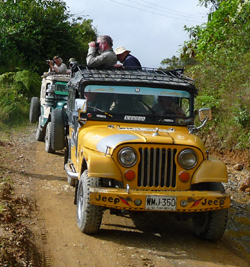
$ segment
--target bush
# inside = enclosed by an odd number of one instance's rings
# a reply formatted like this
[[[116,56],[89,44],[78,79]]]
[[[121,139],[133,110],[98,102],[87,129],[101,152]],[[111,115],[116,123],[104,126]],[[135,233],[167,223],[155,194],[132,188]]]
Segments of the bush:
[[[196,78],[196,85],[199,90],[199,93],[196,99],[195,107],[198,111],[199,108],[208,107],[212,109],[213,120],[210,124],[220,141],[222,147],[239,148],[250,148],[250,142],[249,135],[250,129],[250,84],[248,76],[250,69],[250,53],[234,55],[231,59],[232,63],[229,69],[227,60],[222,57],[215,63],[208,60],[199,62],[200,63],[187,69],[187,74]],[[206,134],[204,129],[202,134]]]
[[[39,96],[40,89],[41,83],[41,79],[39,75],[26,70],[23,71],[11,72],[0,75],[0,103],[1,107],[0,112],[0,125],[3,124],[10,125],[23,123],[21,122],[28,119],[30,100],[32,96]]]

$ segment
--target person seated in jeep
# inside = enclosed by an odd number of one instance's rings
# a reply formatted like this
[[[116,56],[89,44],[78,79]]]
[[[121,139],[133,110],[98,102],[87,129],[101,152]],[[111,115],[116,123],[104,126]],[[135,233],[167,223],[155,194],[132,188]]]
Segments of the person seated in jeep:
[[[155,104],[152,108],[152,110],[156,112],[157,114],[162,116],[167,115],[173,115],[182,116],[186,116],[185,112],[183,110],[179,105],[174,102],[174,98],[173,97],[165,96],[158,96],[158,100],[157,98],[158,103]]]
[[[84,92],[84,96],[85,98],[88,102],[88,106],[97,107],[98,103],[98,102],[96,98],[96,93],[88,92]]]
[[[97,93],[93,92],[84,92],[84,96],[85,98],[88,102],[88,107],[95,108],[99,109],[103,111],[109,111],[110,109],[111,103],[111,99],[110,99],[108,94]]]
[[[116,96],[116,105],[114,111],[118,113],[122,113],[141,114],[145,114],[147,113],[147,109],[145,107],[142,102],[142,96],[138,95],[121,94]]]

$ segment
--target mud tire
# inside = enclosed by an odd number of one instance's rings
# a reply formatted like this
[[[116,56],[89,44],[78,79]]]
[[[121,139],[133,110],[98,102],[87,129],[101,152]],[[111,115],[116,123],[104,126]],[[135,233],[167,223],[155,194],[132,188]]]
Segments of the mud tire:
[[[51,123],[50,121],[47,125],[46,129],[45,140],[45,151],[49,153],[53,153],[55,152],[51,145]]]
[[[38,97],[32,97],[31,100],[29,115],[29,119],[30,123],[36,123],[38,121],[40,113],[40,102]]]
[[[202,239],[210,241],[216,241],[220,239],[223,235],[226,227],[228,215],[228,209],[223,209],[219,210],[204,212],[198,212],[194,215],[193,220],[193,226],[196,236]],[[206,187],[206,190],[211,191],[219,191],[224,192],[224,188],[222,184],[220,183],[208,183]]]
[[[51,114],[51,145],[54,150],[60,150],[64,149],[65,145],[64,123],[63,111],[60,109],[54,109]]]
[[[86,169],[81,176],[77,189],[77,224],[79,228],[83,233],[88,234],[93,234],[97,233],[100,227],[103,215],[103,207],[101,207],[90,204],[90,187],[101,187],[100,178],[90,177],[88,176],[88,172]]]
[[[41,122],[40,124],[41,117],[41,115],[38,120],[38,123],[36,133],[36,140],[39,141],[44,141],[45,137],[45,129],[43,128],[41,128]]]

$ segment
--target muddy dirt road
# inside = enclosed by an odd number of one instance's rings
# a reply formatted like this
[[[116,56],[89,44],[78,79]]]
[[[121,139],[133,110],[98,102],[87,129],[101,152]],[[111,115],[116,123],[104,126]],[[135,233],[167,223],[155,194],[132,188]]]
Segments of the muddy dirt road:
[[[35,243],[43,257],[43,265],[51,267],[81,267],[85,266],[96,267],[111,267],[116,266],[123,267],[141,267],[194,266],[210,267],[225,266],[236,266],[245,267],[250,266],[249,262],[240,256],[230,243],[226,233],[220,241],[213,243],[200,240],[194,236],[189,222],[181,222],[162,213],[160,217],[152,218],[149,225],[145,217],[143,230],[137,229],[128,215],[121,216],[111,215],[109,211],[105,211],[100,232],[92,237],[81,233],[76,224],[76,207],[73,203],[74,195],[74,189],[68,185],[63,167],[63,153],[49,154],[44,151],[44,143],[35,141],[35,127],[31,126],[28,133],[16,141],[20,144],[11,148],[15,157],[14,166],[9,166],[11,172],[18,170],[25,174],[23,179],[17,182],[15,190],[20,190],[36,202],[37,208],[32,214],[32,222],[30,226],[35,238]]]

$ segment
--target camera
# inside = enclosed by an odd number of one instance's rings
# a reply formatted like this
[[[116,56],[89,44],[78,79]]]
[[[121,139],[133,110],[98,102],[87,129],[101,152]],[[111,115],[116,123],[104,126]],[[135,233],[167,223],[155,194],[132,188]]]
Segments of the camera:
[[[55,63],[54,60],[46,60],[46,63],[49,64],[51,63],[49,62],[53,62],[53,65]]]
[[[99,49],[99,45],[100,43],[99,42],[95,42],[95,46],[97,50]]]

